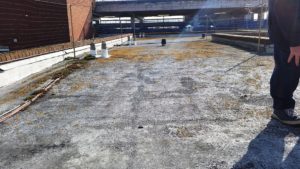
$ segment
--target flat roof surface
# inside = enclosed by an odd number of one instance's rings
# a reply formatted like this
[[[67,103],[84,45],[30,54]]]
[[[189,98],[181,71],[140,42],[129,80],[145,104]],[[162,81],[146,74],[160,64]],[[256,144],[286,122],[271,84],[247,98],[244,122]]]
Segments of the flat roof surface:
[[[199,169],[208,168],[214,169],[243,168],[297,168],[300,164],[299,131],[282,125],[270,119],[272,99],[269,95],[269,81],[273,68],[273,61],[271,56],[256,57],[252,60],[228,73],[223,73],[229,68],[254,54],[229,46],[211,43],[198,37],[172,37],[167,39],[167,47],[160,47],[161,38],[145,39],[138,41],[138,46],[118,47],[109,52],[113,56],[108,60],[100,59],[90,61],[87,67],[73,73],[53,87],[50,92],[27,109],[0,126],[0,168],[29,168],[33,169],[44,168],[55,168],[136,169],[166,169],[183,168]],[[1,111],[5,110],[17,100],[23,97],[17,90],[0,98]],[[300,94],[298,90],[294,97],[299,98]]]

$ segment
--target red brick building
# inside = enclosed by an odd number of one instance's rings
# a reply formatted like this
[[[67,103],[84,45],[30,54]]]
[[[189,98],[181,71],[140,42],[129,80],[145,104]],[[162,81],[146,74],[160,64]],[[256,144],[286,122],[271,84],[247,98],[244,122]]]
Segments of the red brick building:
[[[76,41],[91,37],[90,29],[91,25],[93,4],[93,0],[0,0],[0,46],[7,46],[11,50],[23,49],[48,45],[68,42],[73,39],[72,37],[73,33]],[[72,22],[71,19],[71,11],[72,13]],[[70,24],[73,23],[73,26]]]
[[[72,41],[72,36],[74,33],[74,40],[77,41],[89,38],[91,38],[93,33],[92,32],[92,14],[95,3],[95,1],[93,0],[67,0],[68,4],[69,27],[70,33],[70,41]],[[72,23],[74,24],[72,26],[71,22]],[[73,27],[73,31],[72,33],[72,29]],[[72,11],[72,16],[71,14]]]

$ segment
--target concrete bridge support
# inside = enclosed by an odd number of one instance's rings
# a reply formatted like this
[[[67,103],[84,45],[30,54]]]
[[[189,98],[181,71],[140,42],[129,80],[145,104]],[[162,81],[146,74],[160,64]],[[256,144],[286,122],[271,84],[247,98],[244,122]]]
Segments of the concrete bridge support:
[[[134,14],[131,16],[131,25],[133,37],[134,42],[136,39],[136,23],[135,25],[136,19],[135,21],[136,18]]]

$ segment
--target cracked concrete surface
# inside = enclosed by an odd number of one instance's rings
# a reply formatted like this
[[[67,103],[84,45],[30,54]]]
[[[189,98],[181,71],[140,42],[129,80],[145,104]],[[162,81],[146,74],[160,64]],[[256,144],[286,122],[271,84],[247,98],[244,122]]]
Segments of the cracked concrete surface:
[[[227,74],[223,71],[253,54],[229,46],[210,43],[195,37],[191,38],[171,38],[166,48],[159,47],[160,39],[139,41],[141,55],[148,53],[155,54],[160,51],[155,58],[143,60],[139,54],[135,54],[139,59],[118,56],[108,61],[91,61],[90,66],[85,69],[75,72],[59,83],[44,97],[27,109],[0,126],[0,169],[38,169],[42,168],[57,169],[65,168],[76,169],[86,168],[91,169],[202,169],[249,168],[300,168],[300,143],[298,142],[299,130],[286,127],[270,119],[272,101],[269,95],[269,86],[268,82],[272,71],[273,64],[271,56],[258,57]],[[195,41],[207,49],[216,50],[208,55],[198,51],[197,47],[193,46],[186,55],[175,56],[174,51],[178,52],[179,48]],[[113,50],[132,50],[136,47],[121,47]],[[299,98],[299,91],[294,97]]]

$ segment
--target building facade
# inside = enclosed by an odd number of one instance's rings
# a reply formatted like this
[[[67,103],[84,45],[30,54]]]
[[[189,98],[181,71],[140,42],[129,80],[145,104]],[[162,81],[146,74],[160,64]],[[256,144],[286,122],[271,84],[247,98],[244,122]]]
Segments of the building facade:
[[[92,22],[92,18],[93,10],[95,5],[95,1],[93,0],[67,0],[68,6],[69,25],[70,35],[70,41],[73,41],[73,35],[75,41],[79,41],[85,39],[91,38],[93,35]]]
[[[15,50],[24,49],[67,42],[68,42],[73,40],[72,35],[74,35],[74,40],[77,41],[87,38],[91,36],[90,32],[92,15],[92,0],[34,0],[0,0],[0,46],[4,47],[8,47],[10,51]],[[71,7],[73,10],[69,11]],[[71,19],[71,12],[73,17]]]

